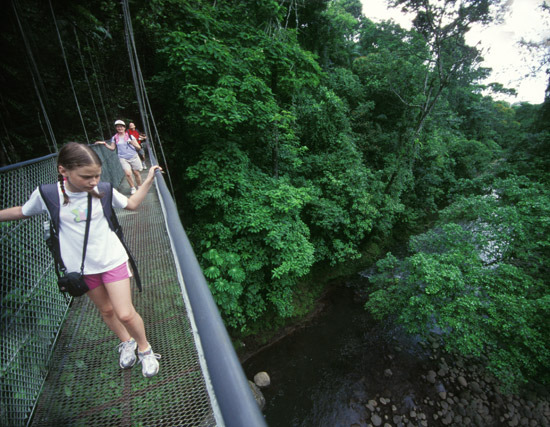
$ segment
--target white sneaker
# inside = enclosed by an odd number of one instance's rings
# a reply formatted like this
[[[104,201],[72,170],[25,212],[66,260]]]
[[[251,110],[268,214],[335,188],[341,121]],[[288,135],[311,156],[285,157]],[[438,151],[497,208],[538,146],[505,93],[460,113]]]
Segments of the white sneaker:
[[[141,352],[138,351],[138,355],[139,361],[142,365],[142,373],[144,377],[153,377],[158,373],[159,369],[159,364],[158,359],[160,359],[162,355],[155,354],[150,346],[147,351]]]
[[[119,364],[122,369],[126,369],[130,368],[135,364],[137,359],[136,355],[137,343],[132,337],[130,340],[123,342],[118,345],[118,350],[120,354]]]
[[[136,193],[136,191],[137,191],[135,187],[131,187],[131,191],[130,191],[132,195]]]

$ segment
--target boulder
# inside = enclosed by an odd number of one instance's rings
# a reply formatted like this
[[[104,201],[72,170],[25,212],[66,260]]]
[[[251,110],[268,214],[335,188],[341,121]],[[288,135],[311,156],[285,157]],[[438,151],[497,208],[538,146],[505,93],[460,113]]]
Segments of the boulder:
[[[249,380],[248,382],[253,394],[256,401],[261,410],[263,410],[265,406],[266,402],[265,398],[262,393],[258,386],[251,381]]]
[[[483,392],[478,382],[474,381],[473,381],[469,383],[469,387],[472,392],[476,394],[480,394]]]
[[[254,377],[254,382],[257,386],[262,388],[270,385],[270,379],[269,375],[265,372],[261,372],[257,373]]]

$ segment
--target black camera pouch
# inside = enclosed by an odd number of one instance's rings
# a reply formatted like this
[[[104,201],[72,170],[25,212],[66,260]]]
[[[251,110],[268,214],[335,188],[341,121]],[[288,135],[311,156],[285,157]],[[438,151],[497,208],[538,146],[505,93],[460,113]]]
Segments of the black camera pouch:
[[[58,285],[61,292],[68,293],[73,297],[77,297],[81,296],[86,293],[89,289],[83,278],[82,274],[78,272],[72,272],[58,278]]]
[[[59,247],[59,234],[57,226],[50,227],[46,233],[48,245],[54,256],[54,262],[56,273],[58,277],[58,286],[61,292],[66,296],[67,293],[74,297],[79,297],[86,293],[89,289],[84,280],[84,266],[91,218],[92,202],[92,196],[88,193],[88,207],[86,224],[84,237],[81,268],[79,272],[67,272],[61,257]]]

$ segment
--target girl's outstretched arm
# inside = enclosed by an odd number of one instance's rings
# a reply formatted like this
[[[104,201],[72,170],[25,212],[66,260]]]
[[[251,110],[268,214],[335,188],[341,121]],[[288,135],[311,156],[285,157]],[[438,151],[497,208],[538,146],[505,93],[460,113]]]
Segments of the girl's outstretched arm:
[[[128,203],[125,209],[129,210],[133,210],[137,209],[144,199],[152,184],[154,180],[156,171],[162,171],[162,169],[157,165],[150,167],[147,177],[142,184],[133,195],[128,198]]]
[[[10,221],[28,218],[27,216],[23,215],[22,210],[22,206],[16,206],[18,207],[13,207],[2,210],[0,210],[0,221]]]
[[[114,151],[116,147],[116,143],[108,143],[105,141],[97,141],[93,144],[96,145],[104,145],[109,149],[112,151]]]

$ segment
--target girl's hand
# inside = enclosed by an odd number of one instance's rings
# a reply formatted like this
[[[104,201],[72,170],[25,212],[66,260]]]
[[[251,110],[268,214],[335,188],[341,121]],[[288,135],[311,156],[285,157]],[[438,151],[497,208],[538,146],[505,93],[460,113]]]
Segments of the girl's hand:
[[[93,144],[98,145],[106,145],[106,142],[104,141],[97,141]]]
[[[156,171],[162,172],[162,168],[156,164],[149,169],[147,177],[144,181],[142,185],[138,188],[136,192],[128,198],[128,202],[125,209],[130,210],[136,210],[143,201],[146,195],[153,183]]]
[[[162,173],[163,173],[161,166],[155,165],[151,167],[148,172],[148,175],[147,179],[149,179],[153,180],[156,172],[158,171]]]

